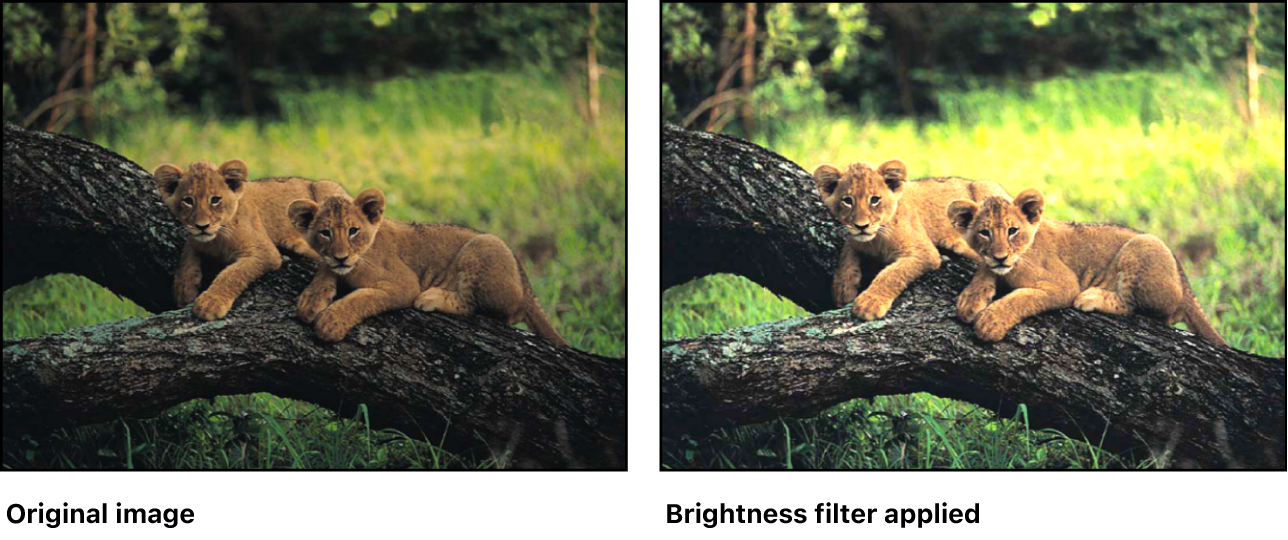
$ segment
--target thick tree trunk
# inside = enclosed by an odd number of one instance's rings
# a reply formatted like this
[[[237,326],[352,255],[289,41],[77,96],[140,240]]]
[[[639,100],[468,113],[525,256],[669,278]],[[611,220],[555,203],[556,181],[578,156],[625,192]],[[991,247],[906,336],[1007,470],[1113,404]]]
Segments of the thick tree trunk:
[[[922,392],[968,401],[1009,416],[1024,403],[1033,428],[1050,427],[1118,453],[1165,456],[1173,466],[1283,468],[1285,463],[1285,362],[1215,346],[1190,334],[1149,319],[1116,317],[1065,310],[1035,317],[1016,327],[1001,344],[977,341],[969,327],[955,320],[954,298],[970,280],[970,262],[953,258],[940,270],[917,280],[897,301],[885,319],[868,323],[853,321],[844,310],[663,343],[663,432],[669,436],[703,436],[715,429],[787,417],[807,417],[849,399]],[[665,286],[716,272],[736,272],[811,310],[825,306],[834,253],[841,243],[829,233],[820,237],[826,212],[814,193],[808,175],[783,158],[745,142],[668,127],[664,129],[662,207]]]
[[[309,281],[311,262],[289,259],[283,269],[254,284],[240,299],[228,319],[211,323],[198,322],[187,309],[33,339],[6,340],[3,353],[3,425],[6,438],[126,417],[146,417],[183,401],[220,395],[264,392],[309,401],[347,415],[364,403],[374,424],[437,441],[446,433],[445,449],[464,454],[487,452],[513,468],[625,468],[625,362],[558,347],[531,335],[488,320],[404,311],[380,316],[359,326],[344,343],[329,346],[316,339],[312,329],[294,319],[294,299]],[[3,152],[4,288],[54,273],[80,273],[154,312],[172,308],[170,287],[181,235],[155,194],[150,175],[126,159],[82,140],[5,126]]]
[[[818,199],[810,174],[788,160],[754,144],[726,136],[686,130],[669,124],[663,126],[662,146],[662,284],[664,289],[713,273],[730,273],[745,276],[815,313],[832,307],[831,288],[832,274],[843,239],[842,232]]]

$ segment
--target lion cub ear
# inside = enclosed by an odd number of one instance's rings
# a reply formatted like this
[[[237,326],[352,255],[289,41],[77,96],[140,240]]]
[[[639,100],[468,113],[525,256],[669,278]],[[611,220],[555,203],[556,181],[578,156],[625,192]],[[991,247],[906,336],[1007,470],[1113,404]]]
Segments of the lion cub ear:
[[[835,191],[839,183],[841,175],[839,169],[830,164],[823,164],[816,168],[813,174],[813,177],[816,187],[823,198],[830,197]]]
[[[229,188],[234,192],[240,192],[247,181],[248,177],[248,167],[246,163],[240,160],[231,160],[224,163],[218,168],[218,172],[223,176]]]
[[[878,169],[878,173],[882,176],[890,190],[896,192],[901,189],[902,185],[907,179],[907,166],[901,161],[896,159],[885,162]]]
[[[1044,210],[1044,196],[1036,189],[1029,189],[1022,192],[1015,198],[1014,203],[1021,211],[1029,222],[1035,225],[1039,223]]]
[[[953,201],[947,208],[947,214],[953,226],[960,232],[964,232],[968,229],[978,210],[978,205],[970,200],[961,199]]]
[[[176,166],[172,164],[163,164],[156,169],[153,175],[158,190],[163,197],[171,197],[176,191],[182,176],[182,171]]]
[[[381,222],[385,208],[385,197],[379,189],[373,188],[363,192],[355,199],[354,204],[360,208],[363,214],[372,225],[377,225]]]
[[[319,208],[315,202],[305,199],[301,199],[291,203],[288,208],[288,212],[290,223],[300,231],[307,231],[312,225],[316,218]]]

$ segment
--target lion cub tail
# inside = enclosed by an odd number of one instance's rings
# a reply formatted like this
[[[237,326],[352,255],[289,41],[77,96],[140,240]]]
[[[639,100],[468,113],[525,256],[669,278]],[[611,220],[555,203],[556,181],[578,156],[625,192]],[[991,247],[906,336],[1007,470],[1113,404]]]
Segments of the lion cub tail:
[[[1180,321],[1185,323],[1187,327],[1191,332],[1208,341],[1222,346],[1229,347],[1228,343],[1219,335],[1204,313],[1191,287],[1187,276],[1179,258],[1173,252],[1173,256],[1180,278],[1184,297],[1181,308],[1177,314]],[[1175,321],[1169,321],[1170,324]]]
[[[1211,325],[1194,295],[1191,293],[1187,295],[1185,303],[1182,307],[1181,319],[1192,332],[1205,339],[1213,343],[1223,346],[1229,347],[1228,343],[1220,336],[1212,325]]]
[[[560,335],[550,323],[547,317],[535,296],[529,294],[527,304],[525,308],[525,321],[530,329],[539,336],[556,344],[567,347],[571,345]]]
[[[525,298],[525,304],[521,309],[522,320],[527,324],[528,328],[539,336],[556,344],[567,347],[572,347],[550,323],[537,298],[521,262],[518,267]]]

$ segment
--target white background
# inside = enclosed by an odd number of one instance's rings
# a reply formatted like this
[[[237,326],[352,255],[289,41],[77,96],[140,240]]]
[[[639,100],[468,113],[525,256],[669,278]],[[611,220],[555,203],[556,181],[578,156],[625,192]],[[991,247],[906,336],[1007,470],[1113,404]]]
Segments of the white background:
[[[189,473],[11,473],[0,474],[0,504],[86,507],[121,502],[131,507],[193,508],[197,522],[170,530],[157,525],[66,525],[57,529],[0,522],[4,538],[227,538],[233,535],[255,538],[288,534],[294,538],[391,537],[526,537],[551,533],[570,538],[783,538],[792,536],[938,538],[1087,537],[1246,537],[1283,536],[1285,473],[1187,472],[1130,473],[1008,472],[815,472],[663,473],[659,471],[660,244],[659,240],[660,44],[660,4],[637,1],[629,4],[628,280],[629,436],[629,472],[359,473],[355,472]],[[842,525],[786,524],[704,526],[666,523],[666,504],[717,506],[721,503],[766,508],[807,508],[812,521],[814,505],[827,501],[865,507],[928,507],[940,501],[957,508],[980,503],[981,524],[932,525],[919,530],[883,524]]]

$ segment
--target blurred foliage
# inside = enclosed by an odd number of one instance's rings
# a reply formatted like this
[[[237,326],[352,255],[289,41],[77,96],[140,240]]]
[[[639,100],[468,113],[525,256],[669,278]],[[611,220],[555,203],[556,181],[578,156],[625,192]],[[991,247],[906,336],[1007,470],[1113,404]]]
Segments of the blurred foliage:
[[[89,99],[97,103],[97,115],[111,117],[164,109],[172,99],[165,86],[187,80],[200,64],[202,43],[221,37],[220,29],[210,27],[206,6],[202,4],[122,4],[104,4],[97,18],[96,56],[93,68],[97,83],[91,95],[80,97],[78,101]],[[37,108],[62,91],[74,91],[84,74],[85,22],[86,11],[83,4],[18,4],[5,4],[4,33],[4,79],[10,88],[4,113],[5,120],[18,119],[16,115],[48,111]],[[50,122],[38,125],[43,128],[55,123],[51,116]]]
[[[1234,78],[1243,68],[1244,43],[1249,22],[1248,4],[1090,3],[939,4],[933,3],[898,4],[888,3],[848,4],[758,4],[755,52],[756,78],[752,96],[759,126],[771,134],[787,126],[797,115],[840,106],[868,115],[935,116],[940,112],[939,92],[977,89],[997,83],[1028,82],[1098,70],[1154,69],[1191,70]],[[686,119],[719,90],[742,90],[740,81],[719,87],[726,70],[738,63],[745,15],[741,4],[676,4],[664,4],[662,47],[665,110],[670,121]],[[1259,63],[1282,77],[1285,58],[1285,3],[1260,4],[1257,37]]]
[[[381,80],[404,74],[436,70],[460,70],[478,67],[522,67],[557,73],[567,70],[584,73],[589,10],[588,4],[410,3],[353,4],[124,3],[98,5],[96,43],[95,86],[91,97],[107,130],[119,129],[133,117],[166,109],[216,114],[276,115],[281,91],[322,87],[332,80]],[[21,120],[62,91],[81,88],[79,66],[85,48],[86,4],[4,3],[4,81],[7,86],[4,119]],[[625,4],[602,4],[599,11],[598,60],[611,73],[625,71]],[[51,125],[42,118],[36,127]]]
[[[3,86],[3,115],[6,119],[15,114],[16,106],[9,86],[6,82]]]

